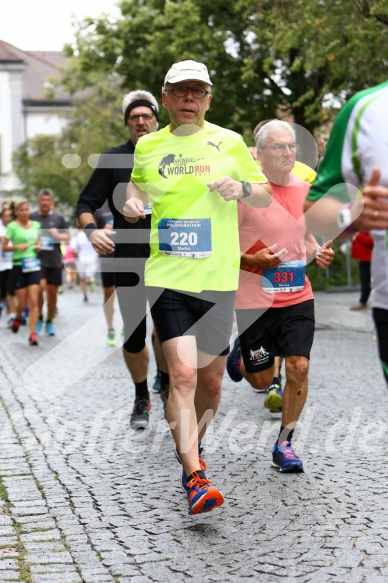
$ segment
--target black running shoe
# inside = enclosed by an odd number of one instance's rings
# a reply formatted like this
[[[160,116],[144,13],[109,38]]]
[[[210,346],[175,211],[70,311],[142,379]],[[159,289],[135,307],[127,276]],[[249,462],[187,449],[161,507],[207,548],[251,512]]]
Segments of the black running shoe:
[[[146,429],[149,425],[149,413],[151,409],[152,405],[149,399],[141,399],[135,400],[134,407],[130,419],[130,424],[133,429]]]
[[[15,319],[12,324],[11,327],[11,329],[13,333],[17,333],[19,330],[21,322],[19,319]]]

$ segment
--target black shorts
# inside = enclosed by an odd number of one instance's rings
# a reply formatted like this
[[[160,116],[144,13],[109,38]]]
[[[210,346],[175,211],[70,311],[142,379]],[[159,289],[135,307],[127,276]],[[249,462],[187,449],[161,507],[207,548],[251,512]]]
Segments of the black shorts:
[[[123,269],[113,273],[120,312],[123,319],[125,340],[123,346],[126,351],[130,353],[138,353],[145,347],[147,330],[146,325],[147,303],[147,296],[144,281],[144,274],[145,260],[128,258],[123,264]],[[124,271],[129,268],[133,271]],[[121,266],[116,265],[116,268]]]
[[[23,274],[21,266],[14,265],[12,269],[12,273],[11,277],[13,286],[15,291],[26,288],[31,285],[39,285],[41,277],[41,270],[24,273]]]
[[[314,300],[308,300],[298,304],[281,308],[271,308],[264,310],[236,310],[238,330],[241,344],[241,352],[247,372],[252,373],[266,370],[273,365],[275,356],[305,356],[309,359],[314,336],[315,323],[314,308]]]
[[[383,309],[379,308],[373,308],[373,311],[372,311],[377,333],[378,345],[379,354],[383,370],[384,375],[387,383],[388,383],[388,310]]]
[[[62,267],[45,267],[41,266],[41,279],[45,279],[48,285],[58,286],[58,287],[62,285]]]
[[[6,295],[12,295],[13,287],[11,283],[12,281],[11,273],[12,275],[12,269],[7,269],[5,270],[1,270],[0,273],[0,299],[3,300],[8,296]]]
[[[103,256],[99,258],[100,263],[100,267],[101,279],[103,288],[109,288],[115,286],[114,271],[115,271],[114,264],[114,258],[111,256],[105,257],[107,256]]]
[[[168,340],[185,335],[195,335],[197,342],[197,348],[203,352],[212,355],[227,355],[229,351],[229,345],[233,322],[233,312],[235,297],[235,291],[222,292],[206,290],[200,293],[184,292],[154,287],[147,287],[147,294],[151,308],[151,312],[159,339],[162,343]]]
[[[114,274],[109,272],[101,271],[101,278],[102,284],[105,289],[107,288],[114,287],[115,283]]]

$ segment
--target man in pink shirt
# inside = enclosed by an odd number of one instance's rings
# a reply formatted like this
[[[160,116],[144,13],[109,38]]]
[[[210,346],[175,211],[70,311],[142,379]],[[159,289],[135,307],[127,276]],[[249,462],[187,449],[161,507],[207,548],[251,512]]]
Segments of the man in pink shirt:
[[[266,401],[273,401],[270,410],[282,410],[282,420],[279,436],[272,449],[273,465],[284,472],[303,472],[303,463],[295,454],[291,442],[294,430],[307,398],[309,361],[315,326],[313,291],[305,272],[307,260],[314,258],[319,266],[324,269],[332,262],[334,255],[330,240],[320,247],[313,235],[307,232],[303,210],[304,202],[310,185],[291,174],[296,158],[298,147],[294,130],[289,123],[278,120],[272,120],[261,128],[256,137],[257,156],[262,165],[262,170],[272,186],[273,202],[267,209],[252,209],[239,204],[240,245],[242,254],[239,286],[235,305],[239,335],[228,358],[227,370],[233,381],[239,381],[244,377],[256,390],[268,387]],[[285,356],[287,378],[283,394],[279,385],[271,384],[274,374],[274,356]]]

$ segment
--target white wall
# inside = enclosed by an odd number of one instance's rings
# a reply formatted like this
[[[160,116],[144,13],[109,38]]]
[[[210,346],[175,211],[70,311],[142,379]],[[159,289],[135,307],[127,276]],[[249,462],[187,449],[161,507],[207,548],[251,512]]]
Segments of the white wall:
[[[45,135],[54,135],[59,134],[66,125],[67,121],[62,112],[54,109],[54,111],[45,111],[35,112],[29,111],[25,113],[25,131],[26,139],[30,139],[38,135],[44,134]]]
[[[0,113],[1,159],[1,174],[4,175],[12,171],[12,165],[11,161],[12,151],[24,141],[24,130],[23,126],[21,94],[22,89],[21,82],[21,73],[17,71],[0,71]]]

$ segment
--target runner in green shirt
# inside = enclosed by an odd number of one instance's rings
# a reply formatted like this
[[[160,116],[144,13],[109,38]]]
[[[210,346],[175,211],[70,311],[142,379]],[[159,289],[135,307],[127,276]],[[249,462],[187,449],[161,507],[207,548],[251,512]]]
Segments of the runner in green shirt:
[[[30,331],[29,344],[33,346],[38,344],[37,337],[35,332],[38,316],[38,297],[40,278],[40,264],[36,254],[40,249],[40,236],[41,228],[38,222],[30,220],[30,211],[29,204],[24,200],[15,205],[13,211],[16,219],[8,224],[4,239],[3,250],[13,252],[13,258],[12,279],[18,301],[17,315],[11,327],[14,333],[18,332],[20,326],[22,313],[28,305],[30,309],[29,316],[29,327]]]

